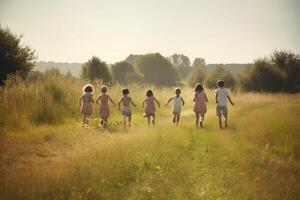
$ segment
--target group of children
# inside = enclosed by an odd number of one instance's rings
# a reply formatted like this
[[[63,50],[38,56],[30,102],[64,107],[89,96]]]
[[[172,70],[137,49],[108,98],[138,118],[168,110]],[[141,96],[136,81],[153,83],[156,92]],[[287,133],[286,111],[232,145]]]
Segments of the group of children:
[[[230,97],[230,93],[228,89],[224,88],[224,81],[220,79],[217,83],[217,89],[215,90],[216,112],[219,119],[219,127],[223,128],[222,120],[222,116],[224,116],[224,124],[227,128],[228,109],[227,108],[227,98],[231,104],[234,105]],[[203,128],[204,117],[207,111],[206,103],[208,99],[203,87],[200,83],[197,83],[195,87],[195,92],[193,100],[194,102],[194,110],[196,121],[196,127],[200,127]],[[83,115],[83,124],[88,124],[88,118],[93,112],[93,108],[92,104],[94,103],[93,96],[94,87],[90,84],[88,84],[83,87],[83,93],[79,99],[80,111]],[[96,103],[100,104],[100,112],[101,124],[104,128],[107,127],[108,118],[110,114],[109,103],[110,101],[113,105],[117,105],[116,104],[107,93],[107,86],[101,86],[101,93],[96,100]],[[148,90],[146,93],[146,98],[142,101],[143,108],[145,107],[144,115],[148,121],[148,125],[150,126],[152,118],[152,124],[155,125],[155,103],[160,108],[160,103],[154,96],[152,90]],[[126,88],[122,90],[123,95],[120,99],[118,103],[118,107],[124,117],[124,126],[126,126],[127,120],[130,128],[131,120],[131,105],[136,106],[129,95],[129,90]],[[173,123],[179,124],[180,119],[181,109],[185,102],[181,94],[180,88],[175,88],[175,95],[169,99],[165,105],[166,107],[173,100]]]

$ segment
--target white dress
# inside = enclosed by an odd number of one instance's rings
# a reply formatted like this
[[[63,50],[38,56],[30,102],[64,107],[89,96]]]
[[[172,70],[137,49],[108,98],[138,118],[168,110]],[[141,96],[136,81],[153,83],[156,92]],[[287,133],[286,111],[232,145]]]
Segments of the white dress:
[[[176,114],[180,114],[181,110],[182,101],[182,97],[180,96],[174,96],[173,103],[173,113]]]

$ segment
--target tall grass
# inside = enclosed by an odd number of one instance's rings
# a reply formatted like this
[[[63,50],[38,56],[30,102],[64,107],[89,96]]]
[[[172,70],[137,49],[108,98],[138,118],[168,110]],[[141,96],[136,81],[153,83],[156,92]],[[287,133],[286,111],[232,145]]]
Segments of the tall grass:
[[[186,101],[179,127],[172,124],[170,107],[157,108],[157,125],[153,128],[147,128],[146,121],[142,116],[141,102],[148,88],[152,88],[156,97],[163,105],[174,92],[171,88],[159,88],[147,85],[128,85],[133,100],[139,105],[133,109],[133,126],[130,130],[116,125],[103,130],[97,126],[98,114],[98,106],[93,106],[96,112],[92,117],[90,126],[86,127],[77,126],[75,121],[80,122],[78,104],[78,99],[84,82],[68,77],[52,74],[32,82],[18,80],[9,84],[1,90],[1,99],[5,102],[1,106],[2,126],[8,132],[0,140],[0,199],[231,199],[298,199],[300,190],[299,177],[300,162],[299,139],[300,126],[298,122],[300,110],[300,95],[244,93],[235,93],[231,96],[236,105],[229,108],[229,127],[223,130],[219,130],[215,110],[215,105],[212,91],[208,91],[208,110],[203,129],[195,129],[194,122],[192,95],[194,91],[190,88],[183,88],[182,95]],[[122,85],[115,85],[109,89],[109,93],[115,102],[120,98]],[[116,107],[111,107],[110,121],[120,121],[122,117]],[[99,94],[99,83],[95,83],[95,96]],[[24,128],[14,129],[15,123]],[[23,97],[23,104],[18,100]]]

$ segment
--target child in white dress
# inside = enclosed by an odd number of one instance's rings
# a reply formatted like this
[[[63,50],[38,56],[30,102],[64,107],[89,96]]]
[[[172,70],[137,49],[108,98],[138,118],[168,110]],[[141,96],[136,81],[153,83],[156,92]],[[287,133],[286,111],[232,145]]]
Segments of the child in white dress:
[[[166,107],[169,103],[169,102],[173,100],[173,123],[174,123],[178,124],[180,119],[181,107],[184,106],[185,103],[183,99],[180,95],[181,94],[181,90],[180,88],[176,88],[175,91],[175,96],[171,97],[165,105]]]

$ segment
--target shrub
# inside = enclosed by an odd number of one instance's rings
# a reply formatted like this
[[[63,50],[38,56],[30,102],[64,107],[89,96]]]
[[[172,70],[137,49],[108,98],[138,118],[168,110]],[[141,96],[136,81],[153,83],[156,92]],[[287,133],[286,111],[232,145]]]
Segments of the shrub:
[[[81,74],[81,78],[89,80],[93,82],[93,81],[97,80],[101,80],[105,83],[107,83],[111,81],[111,76],[109,72],[108,67],[106,63],[101,61],[98,57],[93,57],[85,63],[84,64],[82,68]]]
[[[216,84],[218,80],[224,80],[226,88],[234,88],[236,84],[236,81],[234,75],[222,65],[218,65],[214,70],[208,72],[205,78],[205,86],[211,89],[216,87],[217,84]]]
[[[194,87],[196,83],[203,83],[204,81],[205,76],[206,72],[205,67],[203,66],[194,66],[188,77],[188,81],[187,82],[189,86]]]

